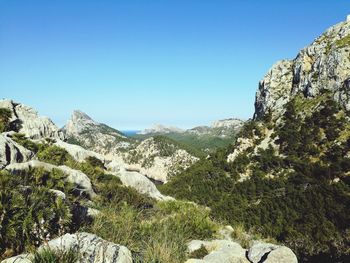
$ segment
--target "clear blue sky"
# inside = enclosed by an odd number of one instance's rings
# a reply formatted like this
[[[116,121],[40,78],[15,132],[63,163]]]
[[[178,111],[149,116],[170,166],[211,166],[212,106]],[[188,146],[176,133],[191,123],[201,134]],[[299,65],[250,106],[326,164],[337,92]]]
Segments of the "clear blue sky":
[[[345,19],[350,10],[349,2],[344,0],[280,0],[276,1],[248,0],[113,0],[30,0],[0,0],[0,97],[10,98],[34,107],[42,114],[50,117],[60,126],[64,124],[74,109],[80,109],[99,121],[120,129],[140,129],[156,123],[186,127],[209,123],[216,119],[232,117],[248,118],[252,116],[255,92],[259,81],[275,61],[286,58],[294,58],[297,52],[330,26]]]

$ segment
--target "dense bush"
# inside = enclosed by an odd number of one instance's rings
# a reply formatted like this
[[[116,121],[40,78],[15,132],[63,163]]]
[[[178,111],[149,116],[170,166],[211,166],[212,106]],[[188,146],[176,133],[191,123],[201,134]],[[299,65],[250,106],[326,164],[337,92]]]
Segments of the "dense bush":
[[[54,187],[61,190],[70,188],[69,184],[63,185],[60,179],[62,175],[57,172],[47,173],[41,170],[33,169],[34,170],[25,171],[20,174],[15,176],[4,171],[0,171],[0,257],[6,257],[23,252],[26,249],[30,249],[39,245],[43,242],[57,235],[60,235],[69,230],[71,216],[69,205],[63,200],[55,195],[49,188]]]
[[[9,109],[5,108],[0,108],[0,133],[8,130],[9,126],[9,121],[12,115],[12,113]]]
[[[35,143],[29,139],[24,136],[26,135],[19,133],[15,133],[12,137],[13,140],[21,145],[27,149],[34,152],[35,153],[37,153],[39,149],[39,146]]]
[[[210,160],[203,160],[159,188],[164,193],[182,199],[190,200],[210,207],[214,217],[234,225],[243,224],[244,228],[253,230],[265,236],[270,236],[288,245],[295,251],[302,262],[347,262],[350,256],[350,241],[348,237],[350,230],[350,191],[348,175],[350,168],[350,158],[346,157],[350,149],[350,126],[344,111],[338,104],[324,96],[325,100],[305,103],[313,105],[313,109],[306,114],[294,99],[288,103],[281,122],[275,129],[274,137],[280,154],[271,145],[266,149],[248,150],[237,157],[233,163],[227,164],[226,160],[228,152],[223,150],[211,156]],[[261,136],[262,126],[272,124],[249,122],[242,130],[240,135],[249,138]],[[251,172],[250,179],[242,182],[236,182],[239,174],[245,172],[248,168]]]
[[[56,165],[61,165],[68,161],[69,155],[67,151],[66,150],[55,145],[41,145],[37,154],[38,159],[41,161],[49,163]]]

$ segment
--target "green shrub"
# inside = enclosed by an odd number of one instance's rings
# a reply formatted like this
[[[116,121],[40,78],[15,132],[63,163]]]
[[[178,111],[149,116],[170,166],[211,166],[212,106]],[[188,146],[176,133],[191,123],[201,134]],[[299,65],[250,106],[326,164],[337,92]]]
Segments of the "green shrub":
[[[27,149],[34,152],[35,153],[37,153],[39,149],[39,146],[37,144],[30,140],[26,138],[24,134],[16,133],[15,133],[12,138],[13,140],[21,145]]]
[[[9,109],[5,108],[0,108],[0,133],[1,133],[8,130],[9,128],[9,120],[11,119],[12,113]]]
[[[44,185],[42,185],[43,172],[31,170],[15,176],[4,171],[0,171],[0,258],[6,253],[7,258],[13,254],[20,254],[26,249],[30,249],[40,245],[43,242],[55,236],[63,234],[69,230],[71,219],[70,208],[67,202],[57,197],[44,186],[59,186],[50,177],[50,175],[44,175],[45,179]]]
[[[69,154],[66,150],[54,145],[50,145],[48,146],[44,146],[40,147],[39,151],[37,154],[39,160],[45,162],[50,163],[56,165],[62,165],[66,162],[67,162],[69,158]]]

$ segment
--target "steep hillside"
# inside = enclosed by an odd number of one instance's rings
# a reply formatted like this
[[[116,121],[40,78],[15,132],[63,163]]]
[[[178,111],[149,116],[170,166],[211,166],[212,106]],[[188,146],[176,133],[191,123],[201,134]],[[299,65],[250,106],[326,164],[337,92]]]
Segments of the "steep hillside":
[[[346,262],[350,260],[350,176],[350,127],[349,98],[350,88],[348,84],[350,79],[350,20],[336,25],[328,30],[308,47],[302,50],[294,60],[277,62],[260,83],[256,96],[254,120],[246,123],[232,146],[217,152],[171,180],[168,184],[161,188],[163,192],[179,198],[193,201],[211,207],[213,216],[233,224],[240,222],[247,228],[254,228],[263,235],[273,237],[289,246],[296,251],[301,262]]]

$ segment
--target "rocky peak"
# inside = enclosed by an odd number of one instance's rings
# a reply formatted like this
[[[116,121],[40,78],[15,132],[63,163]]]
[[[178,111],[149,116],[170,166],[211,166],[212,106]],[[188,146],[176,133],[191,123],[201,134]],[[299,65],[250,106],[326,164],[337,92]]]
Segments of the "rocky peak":
[[[0,100],[0,108],[6,108],[10,110],[12,114],[11,121],[10,125],[12,130],[25,134],[28,137],[32,139],[39,139],[47,137],[54,138],[64,139],[64,135],[54,123],[49,118],[44,116],[40,116],[37,111],[30,107],[26,105],[19,103],[15,102],[12,100],[2,99],[4,100]]]
[[[260,82],[258,90],[256,94],[254,118],[258,119],[261,118],[270,111],[274,116],[278,116],[283,112],[285,104],[297,94],[301,94],[307,98],[311,98],[317,96],[326,90],[330,91],[333,95],[334,99],[348,110],[350,109],[350,21],[348,16],[346,21],[340,23],[330,28],[313,42],[312,44],[301,50],[295,59],[279,61],[274,65]]]

